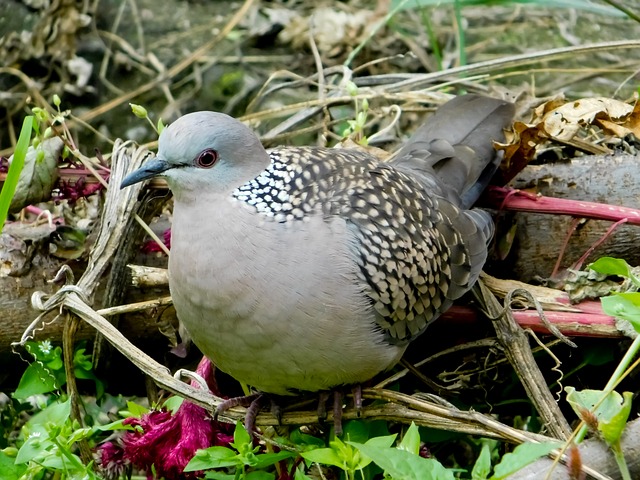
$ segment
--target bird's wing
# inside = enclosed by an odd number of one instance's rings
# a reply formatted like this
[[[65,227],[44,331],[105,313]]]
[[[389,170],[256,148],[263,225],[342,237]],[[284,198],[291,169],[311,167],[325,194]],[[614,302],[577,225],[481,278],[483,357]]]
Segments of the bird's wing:
[[[371,289],[368,293],[380,317],[379,324],[388,334],[391,341],[402,342],[407,341],[423,332],[428,324],[449,308],[453,301],[465,293],[477,279],[487,255],[487,241],[491,231],[491,220],[486,212],[461,210],[447,200],[425,189],[422,183],[386,164],[380,164],[361,175],[343,195],[337,192],[335,205],[341,208],[340,214],[353,225],[357,242],[357,261],[362,275]]]
[[[301,219],[306,215],[323,214],[328,221],[338,217],[348,222],[354,235],[354,261],[358,264],[361,277],[369,288],[367,292],[378,315],[379,324],[392,342],[405,342],[423,332],[428,324],[449,308],[453,301],[466,292],[476,280],[486,259],[486,243],[492,232],[490,217],[485,212],[461,210],[443,196],[447,187],[434,174],[427,180],[424,174],[418,179],[361,151],[305,147],[271,151],[272,158],[287,157],[287,201],[290,208],[281,218]]]

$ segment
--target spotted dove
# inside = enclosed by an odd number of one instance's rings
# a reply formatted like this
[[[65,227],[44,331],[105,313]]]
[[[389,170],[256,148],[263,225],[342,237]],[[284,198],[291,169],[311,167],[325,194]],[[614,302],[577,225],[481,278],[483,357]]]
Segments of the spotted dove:
[[[472,207],[499,162],[491,142],[504,140],[503,130],[511,121],[514,109],[509,102],[468,94],[445,103],[406,143],[391,161],[384,162],[364,151],[314,147],[287,147],[265,150],[252,130],[226,114],[203,111],[184,115],[160,134],[158,155],[124,180],[123,187],[157,176],[165,178],[174,196],[171,253],[169,263],[170,289],[177,313],[196,345],[219,369],[263,392],[285,396],[301,391],[320,391],[363,382],[397,363],[411,340],[424,333],[427,326],[473,286],[487,258],[487,245],[494,231],[490,214]]]

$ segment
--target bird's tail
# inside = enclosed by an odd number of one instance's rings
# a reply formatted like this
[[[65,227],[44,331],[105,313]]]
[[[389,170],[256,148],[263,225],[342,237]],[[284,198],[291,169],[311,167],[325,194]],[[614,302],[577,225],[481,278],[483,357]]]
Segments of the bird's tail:
[[[432,193],[440,194],[456,205],[464,209],[469,209],[477,200],[495,172],[502,157],[494,150],[493,141],[504,141],[504,130],[512,121],[515,111],[514,105],[507,101],[476,95],[464,95],[456,97],[443,105],[414,134],[396,155],[393,161],[395,167],[423,179],[426,188],[440,190]],[[433,175],[439,179],[441,185],[434,185]]]

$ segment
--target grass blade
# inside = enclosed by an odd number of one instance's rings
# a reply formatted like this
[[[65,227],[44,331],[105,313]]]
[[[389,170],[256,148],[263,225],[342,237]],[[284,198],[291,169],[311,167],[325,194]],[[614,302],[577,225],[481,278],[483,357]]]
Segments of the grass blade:
[[[13,156],[13,160],[10,165],[4,184],[0,193],[0,233],[1,233],[8,214],[9,207],[17,185],[20,174],[23,168],[25,159],[29,146],[33,124],[34,116],[27,116],[24,120]]]

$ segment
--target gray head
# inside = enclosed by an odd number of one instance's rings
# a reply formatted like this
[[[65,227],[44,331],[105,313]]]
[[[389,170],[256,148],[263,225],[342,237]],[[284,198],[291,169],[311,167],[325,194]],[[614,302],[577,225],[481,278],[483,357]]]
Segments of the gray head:
[[[141,168],[130,174],[123,181],[120,188],[157,176],[163,176],[177,197],[191,192],[200,193],[214,190],[220,193],[229,193],[239,186],[254,178],[269,165],[269,157],[256,135],[245,125],[229,116],[221,113],[202,111],[185,115],[164,129],[160,135],[158,152],[155,158],[145,163]]]

